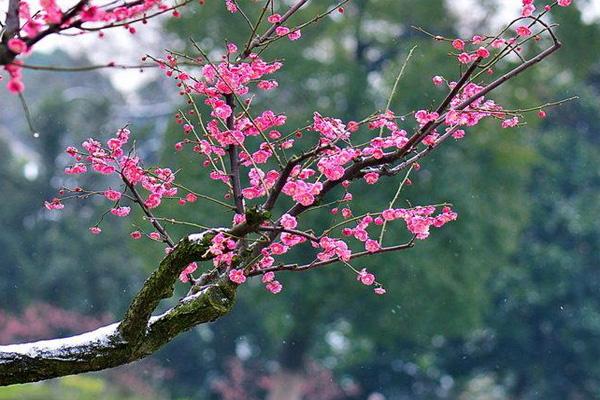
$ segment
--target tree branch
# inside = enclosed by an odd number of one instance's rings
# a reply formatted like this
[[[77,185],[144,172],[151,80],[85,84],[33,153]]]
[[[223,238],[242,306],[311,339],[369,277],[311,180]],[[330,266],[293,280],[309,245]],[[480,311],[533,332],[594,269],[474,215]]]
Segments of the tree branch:
[[[232,191],[237,214],[244,214],[244,209],[243,198],[241,190],[240,169],[239,149],[237,145],[232,144],[227,148],[230,164],[230,170]],[[227,127],[231,132],[235,127],[235,116],[234,111],[235,105],[233,93],[224,96],[226,103],[231,109],[232,113],[227,119],[226,123]]]
[[[143,286],[131,303],[122,322],[119,326],[119,330],[125,339],[131,342],[136,342],[144,337],[147,324],[151,314],[156,308],[161,300],[172,296],[174,289],[174,285],[181,271],[191,262],[206,260],[213,256],[207,253],[211,240],[210,230],[201,234],[191,235],[181,240],[175,247],[163,260],[155,271],[148,277]]]
[[[74,374],[111,368],[140,359],[154,352],[177,335],[199,324],[211,322],[228,313],[233,305],[235,298],[235,285],[226,279],[222,279],[215,284],[209,286],[203,290],[181,300],[179,304],[161,315],[152,318],[142,331],[146,332],[140,340],[135,342],[127,341],[118,329],[122,323],[116,323],[79,335],[67,338],[4,346],[0,346],[0,386],[36,381]]]

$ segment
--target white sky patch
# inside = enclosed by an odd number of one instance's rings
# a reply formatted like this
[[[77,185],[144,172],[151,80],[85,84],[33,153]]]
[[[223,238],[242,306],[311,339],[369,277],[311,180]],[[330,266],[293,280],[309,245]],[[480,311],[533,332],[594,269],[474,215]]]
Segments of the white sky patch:
[[[483,6],[480,0],[446,0],[447,6],[461,22],[458,29],[460,35],[466,37],[478,32],[473,32],[473,29],[481,23],[486,17],[491,25],[490,29],[492,30],[500,28],[508,22],[519,16],[522,5],[522,0],[498,0],[495,2],[499,5],[494,15],[489,16],[484,4]],[[598,23],[600,19],[600,0],[576,0],[573,4],[581,9],[582,13],[582,19],[586,24]],[[537,2],[537,11],[541,11],[545,3],[539,0]]]
[[[141,58],[147,54],[157,57],[164,58],[165,43],[172,43],[172,40],[165,40],[165,34],[162,25],[165,19],[171,17],[171,11],[153,18],[150,18],[146,24],[139,22],[132,25],[136,30],[136,34],[131,34],[125,27],[117,27],[104,30],[104,38],[100,39],[97,31],[76,36],[51,35],[43,39],[34,46],[35,50],[46,54],[59,49],[74,57],[85,55],[93,65],[103,65],[112,62],[123,65],[137,65],[142,64]],[[146,68],[143,73],[136,69],[122,69],[110,68],[101,71],[107,75],[116,89],[127,94],[131,94],[148,82],[159,77],[158,68]],[[57,0],[63,10],[67,9],[75,3],[73,0]],[[8,0],[0,0],[0,15],[4,15],[8,6]],[[31,0],[30,5],[32,13],[39,8],[39,1]],[[93,4],[103,4],[107,1],[97,1]],[[151,63],[150,59],[145,63]]]
[[[114,28],[105,30],[105,38],[99,41],[97,32],[75,37],[52,35],[42,40],[35,46],[35,50],[47,53],[60,49],[73,56],[85,55],[92,64],[106,64],[112,61],[119,64],[138,65],[145,54],[162,57],[165,47],[177,47],[177,39],[170,38],[166,39],[164,31],[161,27],[165,19],[171,17],[169,12],[156,18],[151,18],[147,24],[134,23],[137,33],[132,35],[123,27]],[[518,15],[522,0],[497,0],[501,5],[495,15],[489,16],[479,0],[447,0],[448,8],[460,19],[459,32],[461,36],[468,37],[475,33],[474,29],[487,17],[493,26],[488,29],[492,30],[500,26]],[[150,68],[141,73],[138,69],[125,70],[119,69],[108,69],[102,70],[110,79],[116,89],[129,97],[149,81],[161,78],[158,69]],[[577,4],[583,12],[583,18],[585,23],[596,23],[600,18],[600,0],[578,0]],[[57,0],[64,10],[74,4],[75,0]],[[4,15],[9,0],[0,0],[0,15]],[[30,0],[32,10],[36,9],[39,0]],[[110,0],[97,1],[93,4],[103,4]]]

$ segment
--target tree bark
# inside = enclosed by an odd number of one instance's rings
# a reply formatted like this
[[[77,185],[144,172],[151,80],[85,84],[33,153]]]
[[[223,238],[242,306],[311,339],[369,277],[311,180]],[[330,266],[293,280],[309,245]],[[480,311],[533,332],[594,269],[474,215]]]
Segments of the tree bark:
[[[236,285],[225,276],[215,279],[212,283],[192,291],[175,306],[159,316],[151,317],[151,313],[155,310],[161,300],[173,294],[175,281],[183,269],[192,261],[206,261],[212,257],[208,251],[214,232],[208,231],[201,234],[194,234],[181,240],[169,255],[165,257],[158,267],[149,277],[133,300],[123,321],[76,336],[30,343],[0,346],[0,385],[32,382],[61,376],[105,369],[128,363],[142,358],[152,353],[180,333],[188,330],[196,325],[213,321],[229,312],[234,303],[236,290]]]
[[[228,313],[233,305],[235,297],[235,285],[223,278],[217,283],[181,300],[178,305],[159,316],[151,318],[147,326],[147,331],[140,340],[133,342],[125,340],[119,329],[120,323],[109,325],[87,333],[67,338],[4,346],[0,346],[0,385],[32,382],[62,376],[111,368],[137,360],[151,354],[178,334],[199,324],[211,322]]]

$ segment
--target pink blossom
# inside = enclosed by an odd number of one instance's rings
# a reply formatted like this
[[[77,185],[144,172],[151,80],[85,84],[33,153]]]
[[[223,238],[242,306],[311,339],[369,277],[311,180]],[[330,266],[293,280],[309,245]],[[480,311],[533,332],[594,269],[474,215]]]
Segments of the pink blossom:
[[[238,10],[237,6],[233,0],[225,0],[226,7],[228,11],[232,13],[236,13]]]
[[[456,39],[452,41],[452,46],[457,50],[461,51],[464,49],[465,45],[464,41],[460,39]]]
[[[463,64],[467,64],[471,62],[471,56],[467,53],[464,52],[458,55],[458,61]]]
[[[318,132],[322,134],[325,138],[330,140],[345,139],[349,138],[350,133],[346,128],[345,124],[343,124],[341,120],[333,118],[327,117],[323,117],[316,111],[313,116],[313,130]]]
[[[193,193],[189,193],[185,196],[185,200],[188,202],[193,203],[197,201],[198,200],[198,196]]]
[[[440,134],[434,133],[431,134],[426,136],[422,141],[422,143],[428,146],[434,146]]]
[[[365,248],[368,252],[373,253],[374,253],[380,250],[380,246],[378,242],[375,240],[370,239],[365,242]]]
[[[81,163],[77,163],[71,167],[68,167],[64,169],[65,174],[72,175],[83,174],[87,172],[87,166]]]
[[[284,244],[291,247],[297,245],[306,241],[306,238],[302,237],[303,236],[283,232],[280,237],[283,244]]]
[[[259,263],[259,268],[261,269],[270,268],[274,263],[274,258],[270,256],[264,256]]]
[[[382,216],[384,220],[389,221],[396,219],[396,214],[394,209],[387,209],[382,212]]]
[[[297,30],[290,32],[288,35],[289,40],[294,41],[298,40],[302,35],[300,29],[297,29]]]
[[[432,79],[432,81],[435,86],[439,86],[443,84],[444,80],[441,76],[434,76]]]
[[[223,104],[213,109],[212,115],[214,115],[214,116],[222,119],[226,119],[232,114],[232,110],[230,106],[226,104]]]
[[[359,272],[357,276],[357,280],[361,282],[363,284],[368,286],[372,285],[375,281],[375,277],[374,274],[370,273],[364,268]]]
[[[275,277],[275,273],[271,271],[270,272],[266,272],[262,277],[262,282],[264,283],[268,283],[273,281]]]
[[[282,26],[278,26],[275,30],[275,33],[279,36],[284,36],[290,33],[290,29],[287,27]]]
[[[342,214],[343,218],[347,219],[351,217],[352,217],[352,213],[351,209],[347,208],[343,208],[342,210]]]
[[[277,81],[273,80],[261,80],[257,85],[258,88],[267,91],[275,88],[279,86],[278,85]]]
[[[274,255],[278,255],[285,254],[288,250],[288,246],[286,246],[280,243],[272,243],[269,247],[269,248]]]
[[[245,282],[247,278],[246,277],[243,270],[237,269],[232,269],[229,273],[229,279],[233,282],[239,285]]]
[[[100,227],[96,226],[92,227],[90,227],[89,230],[91,234],[96,235],[100,234],[102,230]]]
[[[346,243],[341,240],[329,238],[330,237],[324,237],[319,240],[319,245],[323,250],[322,252],[317,254],[317,258],[322,261],[329,260],[335,256],[339,257],[342,261],[350,261],[351,251]]]
[[[116,201],[120,200],[122,196],[121,192],[112,189],[108,189],[102,194],[110,201]]]
[[[25,90],[25,86],[23,82],[19,79],[15,78],[8,80],[7,87],[7,89],[12,93],[16,94],[21,93]]]
[[[490,54],[489,50],[484,47],[480,47],[476,52],[478,57],[484,58],[488,58],[490,55]]]
[[[497,49],[501,47],[505,44],[505,40],[500,38],[493,40],[490,47]]]
[[[374,289],[374,293],[378,295],[382,295],[386,293],[386,290],[382,287],[377,287]]]
[[[227,52],[231,54],[236,52],[238,51],[238,47],[233,43],[227,43]]]
[[[189,282],[189,275],[193,273],[193,272],[197,270],[198,266],[196,262],[191,262],[193,263],[188,264],[182,271],[179,276],[180,281],[185,283]]]
[[[280,293],[283,287],[281,283],[279,281],[275,280],[272,281],[267,283],[265,287],[269,291],[273,294],[277,294]]]
[[[519,121],[518,117],[515,116],[515,117],[508,119],[504,120],[501,125],[503,129],[504,128],[514,127],[517,126],[519,123]]]
[[[44,207],[48,210],[60,210],[64,208],[64,204],[62,204],[60,199],[56,198],[55,198],[50,201],[51,202],[45,201],[44,203]]]
[[[295,217],[290,215],[286,213],[281,216],[280,221],[281,224],[284,228],[289,229],[295,229],[297,226],[297,221]]]
[[[246,222],[246,218],[245,214],[238,214],[236,213],[233,218],[233,223],[237,225],[242,223]]]
[[[518,35],[523,37],[530,36],[532,33],[530,28],[524,25],[516,28],[516,32]]]
[[[144,203],[144,205],[150,209],[158,207],[161,203],[161,196],[155,193],[153,193],[148,196],[148,198]]]
[[[465,131],[463,130],[456,130],[456,131],[452,133],[452,137],[457,140],[463,138],[465,135]]]
[[[521,15],[524,17],[527,17],[532,15],[535,10],[535,6],[532,4],[525,4],[522,9]]]
[[[13,38],[8,41],[8,48],[13,52],[17,54],[20,54],[26,52],[28,48],[27,49],[27,44],[22,40],[18,38]]]
[[[426,239],[429,235],[429,228],[432,222],[428,218],[418,215],[411,215],[406,221],[408,230],[416,236],[420,240]]]
[[[130,211],[131,211],[130,207],[117,207],[111,209],[111,213],[116,216],[120,217],[124,217],[128,215],[129,215]]]
[[[137,240],[141,239],[142,235],[140,231],[134,231],[130,233],[130,237],[135,240]]]
[[[158,241],[159,240],[161,240],[161,234],[158,232],[152,232],[148,235],[150,239]]]
[[[379,174],[376,172],[369,172],[364,175],[364,178],[367,184],[376,184],[379,179]]]
[[[566,7],[572,4],[572,0],[558,0],[558,5],[562,7]]]
[[[273,24],[277,24],[277,23],[281,22],[281,15],[276,13],[271,15],[267,18],[267,19],[269,23]]]

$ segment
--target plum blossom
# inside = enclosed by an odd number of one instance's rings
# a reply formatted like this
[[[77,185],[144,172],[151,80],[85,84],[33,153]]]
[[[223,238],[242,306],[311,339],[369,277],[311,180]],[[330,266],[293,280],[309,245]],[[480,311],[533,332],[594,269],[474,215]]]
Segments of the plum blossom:
[[[290,29],[287,27],[282,26],[278,26],[275,30],[275,33],[279,36],[284,36],[290,33]]]
[[[28,49],[27,44],[22,40],[18,38],[13,38],[8,40],[8,48],[13,52],[17,54],[25,53]]]
[[[229,280],[239,285],[244,283],[247,279],[245,275],[243,270],[237,269],[232,269],[229,273]]]
[[[358,273],[357,278],[357,280],[361,282],[363,284],[368,286],[372,285],[375,281],[375,277],[374,274],[370,273],[364,268]]]
[[[373,253],[374,253],[380,250],[380,245],[376,240],[368,239],[365,243],[365,248],[368,252]]]
[[[117,207],[112,209],[111,208],[111,213],[116,216],[121,217],[125,217],[129,214],[131,210],[130,207]]]
[[[280,14],[275,13],[275,14],[270,15],[267,19],[269,23],[274,24],[276,24],[282,21],[280,20],[282,19]]]
[[[56,198],[55,198],[50,201],[51,202],[45,201],[44,203],[44,207],[48,210],[60,210],[64,208],[64,204],[62,204],[60,199]]]
[[[297,221],[295,217],[290,215],[286,213],[281,216],[280,221],[281,224],[284,228],[289,229],[295,229],[297,226]]]
[[[383,287],[377,287],[374,289],[374,293],[378,295],[383,295],[387,292],[386,291]]]
[[[103,194],[106,198],[107,199],[111,201],[116,201],[120,200],[122,196],[121,192],[111,189],[107,189]]]
[[[191,262],[193,263],[188,264],[182,271],[179,276],[179,280],[184,283],[186,283],[190,281],[189,277],[193,272],[197,270],[198,266],[196,262]]]
[[[152,232],[148,235],[150,239],[157,241],[161,240],[161,234],[158,232]]]
[[[268,282],[265,286],[267,290],[273,294],[277,294],[280,293],[283,287],[281,283],[279,281],[275,280]]]
[[[461,51],[465,48],[465,44],[463,40],[459,39],[456,39],[452,41],[452,46],[457,50]]]
[[[530,28],[524,25],[516,28],[516,33],[520,36],[524,37],[529,36],[533,33],[532,32]]]
[[[504,128],[508,128],[517,126],[519,123],[519,118],[515,116],[515,117],[508,119],[504,120],[501,125],[503,129]]]
[[[263,283],[268,283],[273,281],[275,277],[275,273],[271,271],[264,273],[261,279]]]
[[[377,183],[377,182],[379,179],[379,174],[376,172],[369,172],[364,175],[364,179],[366,182],[366,183],[371,185]]]
[[[288,39],[292,41],[295,41],[301,38],[302,34],[301,35],[301,30],[298,29],[293,31],[288,34]]]

